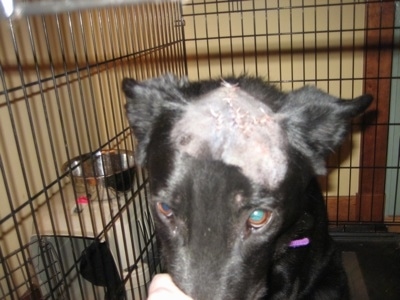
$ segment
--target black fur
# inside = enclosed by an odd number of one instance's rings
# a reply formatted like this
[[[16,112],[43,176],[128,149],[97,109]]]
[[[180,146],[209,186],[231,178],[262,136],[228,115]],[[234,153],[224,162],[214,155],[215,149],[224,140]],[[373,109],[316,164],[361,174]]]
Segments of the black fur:
[[[325,173],[324,160],[329,152],[340,144],[346,133],[350,119],[363,112],[373,99],[367,95],[348,101],[338,99],[312,87],[307,87],[285,94],[260,79],[245,76],[220,80],[193,82],[167,75],[163,77],[141,82],[124,78],[123,89],[127,97],[127,116],[138,142],[138,162],[149,169],[152,195],[152,207],[165,265],[178,286],[196,300],[223,299],[348,299],[347,283],[340,257],[328,233],[326,209],[315,175]],[[267,217],[258,228],[249,217],[255,211],[264,213]],[[310,243],[293,248],[290,242],[308,237]]]

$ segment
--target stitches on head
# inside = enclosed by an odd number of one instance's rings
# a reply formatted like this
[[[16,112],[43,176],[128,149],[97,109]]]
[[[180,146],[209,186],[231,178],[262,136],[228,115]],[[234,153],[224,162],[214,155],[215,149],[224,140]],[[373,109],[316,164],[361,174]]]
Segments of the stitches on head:
[[[239,88],[238,84],[233,84],[222,81],[221,87],[203,96],[196,101],[188,104],[182,117],[173,128],[170,139],[176,144],[178,150],[197,158],[206,158],[223,161],[224,163],[240,167],[243,173],[255,182],[272,189],[278,186],[285,176],[287,169],[287,161],[285,153],[285,136],[278,123],[274,118],[270,108]]]

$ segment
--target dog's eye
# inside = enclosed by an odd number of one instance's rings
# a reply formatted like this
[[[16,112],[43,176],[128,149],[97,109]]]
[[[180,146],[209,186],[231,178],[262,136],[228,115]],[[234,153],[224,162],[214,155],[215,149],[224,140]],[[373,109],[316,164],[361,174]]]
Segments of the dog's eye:
[[[173,214],[173,212],[171,208],[168,204],[162,202],[158,202],[157,204],[157,208],[161,214],[162,212],[162,214],[167,217],[171,217]]]
[[[254,210],[250,215],[247,221],[248,226],[253,227],[251,228],[257,229],[261,227],[266,224],[269,220],[272,212],[260,209],[256,209],[258,210]]]

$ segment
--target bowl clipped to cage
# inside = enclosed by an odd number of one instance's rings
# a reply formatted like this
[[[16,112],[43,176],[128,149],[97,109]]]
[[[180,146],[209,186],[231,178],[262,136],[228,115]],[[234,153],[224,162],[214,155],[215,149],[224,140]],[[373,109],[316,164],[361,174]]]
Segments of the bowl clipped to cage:
[[[63,172],[68,172],[74,186],[78,198],[85,198],[88,200],[106,200],[130,191],[133,186],[135,173],[134,152],[127,150],[103,150],[92,153],[88,153],[77,156],[66,162],[62,168]]]

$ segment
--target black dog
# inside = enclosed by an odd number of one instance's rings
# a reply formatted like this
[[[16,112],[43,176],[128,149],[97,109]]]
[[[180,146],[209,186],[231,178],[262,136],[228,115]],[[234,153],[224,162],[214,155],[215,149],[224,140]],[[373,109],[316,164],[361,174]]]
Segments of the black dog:
[[[325,173],[325,157],[344,139],[350,119],[363,112],[373,100],[368,95],[347,101],[336,98],[312,87],[305,87],[290,93],[283,93],[259,79],[245,76],[212,81],[191,82],[168,75],[163,77],[141,82],[130,79],[123,80],[123,89],[127,97],[127,115],[138,142],[138,163],[148,167],[157,235],[162,245],[162,256],[168,272],[183,291],[197,300],[224,299],[348,299],[347,281],[340,257],[328,233],[326,210],[321,192],[315,177]]]

